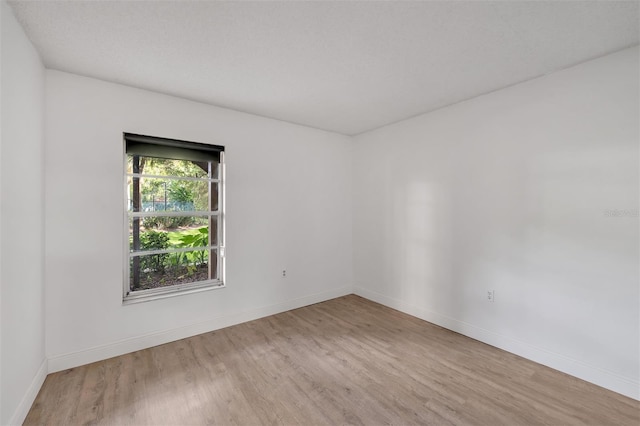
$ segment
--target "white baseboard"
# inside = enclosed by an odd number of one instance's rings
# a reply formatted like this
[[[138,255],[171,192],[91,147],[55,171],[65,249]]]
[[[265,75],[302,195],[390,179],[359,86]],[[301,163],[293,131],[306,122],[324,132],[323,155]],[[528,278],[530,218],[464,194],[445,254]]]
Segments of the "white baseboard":
[[[311,295],[235,314],[222,316],[207,321],[127,339],[95,347],[81,351],[50,357],[48,361],[49,374],[55,372],[95,362],[189,337],[272,315],[354,293],[351,286]]]
[[[634,399],[640,400],[640,382],[582,362],[563,355],[540,348],[523,341],[517,340],[435,312],[417,307],[405,302],[356,286],[354,293],[362,297],[464,335],[565,373]]]
[[[41,364],[26,392],[8,423],[10,425],[22,425],[38,393],[42,386],[47,375],[48,368],[46,359],[44,359]]]

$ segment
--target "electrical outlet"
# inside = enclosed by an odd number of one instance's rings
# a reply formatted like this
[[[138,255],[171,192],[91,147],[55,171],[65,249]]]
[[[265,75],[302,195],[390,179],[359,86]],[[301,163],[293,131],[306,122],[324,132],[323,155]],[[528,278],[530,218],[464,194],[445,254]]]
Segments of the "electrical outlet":
[[[496,301],[495,300],[495,291],[493,290],[488,290],[487,293],[487,301],[492,302]]]
[[[287,273],[286,269],[283,269],[282,272],[282,277],[285,278],[286,278],[286,273]]]

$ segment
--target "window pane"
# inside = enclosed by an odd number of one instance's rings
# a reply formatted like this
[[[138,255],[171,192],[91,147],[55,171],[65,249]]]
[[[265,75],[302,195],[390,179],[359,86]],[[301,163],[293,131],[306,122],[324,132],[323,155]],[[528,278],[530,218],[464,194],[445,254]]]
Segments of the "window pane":
[[[217,267],[217,249],[216,251],[215,249],[210,251],[209,259],[211,278],[214,279],[220,279],[222,278],[218,275],[219,271]]]
[[[209,245],[217,245],[217,228],[218,218],[203,216],[158,217],[133,218],[129,219],[129,246],[131,252],[183,248],[192,248],[205,247]],[[211,243],[209,243],[209,223],[212,229],[213,234]],[[139,231],[137,236],[135,232],[136,220],[139,220]]]
[[[214,179],[220,179],[219,172],[220,169],[219,164],[218,162],[212,162],[211,165],[211,178]]]
[[[213,211],[218,211],[219,207],[219,197],[218,193],[219,187],[218,183],[211,183],[211,205],[210,210]]]
[[[135,156],[127,155],[127,173],[137,173],[151,175],[173,176],[186,177],[193,177],[204,178],[208,177],[208,162],[166,159],[160,158]],[[212,162],[212,169],[217,170],[218,162]],[[212,176],[213,179],[218,176]]]
[[[154,178],[130,178],[128,180],[128,210],[137,212],[178,211],[206,211],[210,209],[208,192],[209,182],[205,181],[200,181]],[[217,185],[212,188],[213,194],[212,198],[217,199]],[[136,201],[136,185],[138,185],[139,193],[139,199]]]
[[[215,246],[219,244],[218,237],[218,223],[219,217],[215,216],[211,216],[213,217],[210,217],[210,222],[211,230],[210,235],[212,243],[209,245],[214,246]]]
[[[188,252],[163,254],[155,255],[147,255],[134,257],[130,259],[130,291],[135,291],[195,282],[204,281],[211,279],[209,273],[209,252],[206,250],[196,250]],[[211,252],[215,257],[215,251]],[[214,266],[216,263],[215,259],[214,257]]]

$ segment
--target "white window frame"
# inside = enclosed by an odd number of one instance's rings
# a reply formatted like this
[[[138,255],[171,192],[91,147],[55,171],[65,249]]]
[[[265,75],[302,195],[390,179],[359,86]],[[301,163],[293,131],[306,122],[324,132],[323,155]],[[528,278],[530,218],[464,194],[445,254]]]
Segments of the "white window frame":
[[[124,251],[123,286],[123,304],[137,303],[220,288],[225,288],[225,178],[224,146],[219,154],[220,158],[218,165],[218,178],[212,177],[211,162],[209,160],[209,170],[206,178],[171,176],[161,176],[142,173],[128,173],[127,166],[128,155],[126,151],[127,139],[129,134],[125,133],[123,139],[123,151],[124,221]],[[194,248],[179,248],[156,250],[149,250],[134,252],[130,249],[129,236],[129,220],[134,217],[171,217],[169,216],[180,217],[205,216],[217,218],[217,236],[215,245],[210,244],[197,250],[208,250],[210,258],[211,251],[215,249],[217,256],[216,262],[217,278],[194,282],[134,291],[130,291],[130,261],[133,257],[145,255],[194,251]],[[143,178],[155,178],[207,182],[209,205],[211,205],[212,185],[217,183],[218,193],[218,210],[167,212],[160,211],[150,212],[129,212],[129,197],[128,178]],[[170,140],[177,143],[193,144],[193,142]],[[161,140],[165,138],[147,137],[151,139]],[[211,221],[209,221],[209,231],[211,228]],[[209,269],[212,261],[208,261]],[[211,234],[208,241],[211,242]]]

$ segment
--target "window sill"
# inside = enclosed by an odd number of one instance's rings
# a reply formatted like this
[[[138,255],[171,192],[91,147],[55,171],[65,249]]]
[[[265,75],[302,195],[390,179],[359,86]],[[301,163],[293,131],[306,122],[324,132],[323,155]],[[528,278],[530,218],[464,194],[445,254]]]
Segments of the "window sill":
[[[224,282],[216,280],[217,281],[207,281],[194,284],[192,283],[172,286],[168,287],[137,291],[130,293],[123,298],[123,305],[127,305],[141,303],[161,299],[173,297],[217,289],[221,289],[226,287]]]

